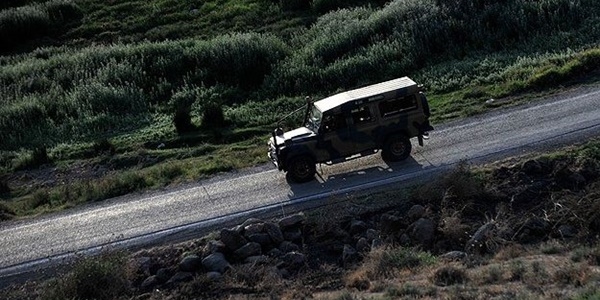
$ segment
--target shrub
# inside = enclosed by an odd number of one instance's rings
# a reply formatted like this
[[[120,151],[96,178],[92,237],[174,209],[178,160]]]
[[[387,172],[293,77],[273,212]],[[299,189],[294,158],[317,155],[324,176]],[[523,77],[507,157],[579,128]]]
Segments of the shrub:
[[[226,125],[222,106],[216,103],[212,102],[208,102],[203,105],[202,122],[202,127],[207,128],[211,128],[215,129],[220,128]]]
[[[282,9],[282,10],[287,11],[304,10],[309,8],[310,6],[311,1],[309,0],[280,0],[280,5]]]
[[[10,193],[10,189],[6,180],[2,179],[0,179],[0,195],[8,194]]]
[[[185,89],[173,95],[171,102],[174,107],[175,114],[174,112],[173,122],[177,133],[182,134],[190,132],[196,130],[196,126],[192,122],[191,118],[191,114],[192,106],[196,100],[197,96],[197,91],[190,89]]]
[[[52,34],[53,29],[60,31],[66,28],[65,23],[67,23],[80,20],[83,16],[79,7],[71,1],[67,0],[54,0],[41,4],[35,4],[14,8],[10,8],[0,11],[0,25],[0,52],[8,51],[25,42],[45,35]]]
[[[435,271],[433,278],[433,283],[439,286],[447,286],[466,283],[468,280],[467,274],[463,269],[452,266],[445,266]]]
[[[126,258],[125,253],[117,252],[105,252],[96,257],[92,257],[82,258],[75,263],[71,271],[61,278],[49,282],[46,287],[46,293],[42,295],[42,299],[108,299],[115,299],[129,294],[130,290],[129,283],[127,279]]]
[[[366,274],[369,279],[386,278],[394,275],[398,270],[411,269],[433,264],[436,258],[429,253],[420,251],[415,249],[399,247],[395,248],[381,248],[370,252],[362,266],[357,272]]]
[[[0,202],[0,221],[4,221],[9,220],[14,218],[15,214],[14,210],[12,209],[3,202]]]
[[[102,154],[114,155],[116,151],[115,147],[108,139],[104,138],[93,143],[92,147],[96,155],[104,155]]]

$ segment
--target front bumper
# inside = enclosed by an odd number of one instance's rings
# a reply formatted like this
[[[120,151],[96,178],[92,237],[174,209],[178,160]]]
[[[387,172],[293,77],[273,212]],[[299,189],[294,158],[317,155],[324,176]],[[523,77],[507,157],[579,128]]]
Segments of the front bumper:
[[[275,146],[271,143],[269,143],[269,145],[268,156],[272,163],[281,171],[282,169],[282,167],[278,159],[277,150]]]

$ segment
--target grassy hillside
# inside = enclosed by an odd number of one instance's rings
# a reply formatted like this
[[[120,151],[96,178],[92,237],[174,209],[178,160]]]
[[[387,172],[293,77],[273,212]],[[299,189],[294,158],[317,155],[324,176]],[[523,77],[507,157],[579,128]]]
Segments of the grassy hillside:
[[[207,175],[265,162],[264,142],[275,121],[302,104],[304,95],[325,96],[338,91],[401,76],[410,76],[427,88],[435,122],[475,114],[508,102],[486,103],[491,98],[518,96],[558,89],[565,85],[597,79],[600,62],[600,3],[594,0],[497,1],[435,0],[372,1],[298,0],[133,1],[67,0],[37,1],[5,1],[0,12],[0,54],[0,175],[0,198],[17,216],[51,210],[172,183],[195,180]]]

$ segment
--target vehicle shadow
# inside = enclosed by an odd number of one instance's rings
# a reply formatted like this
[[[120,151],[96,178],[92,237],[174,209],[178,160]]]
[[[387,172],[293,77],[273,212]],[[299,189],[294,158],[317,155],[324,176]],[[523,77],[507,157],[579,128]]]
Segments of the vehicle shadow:
[[[288,193],[289,199],[299,198],[316,194],[338,190],[349,187],[394,177],[408,173],[416,172],[425,168],[425,166],[418,162],[414,158],[410,157],[402,162],[397,162],[387,163],[380,159],[373,161],[368,168],[361,168],[357,166],[356,162],[351,161],[330,166],[326,165],[317,165],[317,173],[314,180],[306,183],[295,183],[288,180],[290,189]]]

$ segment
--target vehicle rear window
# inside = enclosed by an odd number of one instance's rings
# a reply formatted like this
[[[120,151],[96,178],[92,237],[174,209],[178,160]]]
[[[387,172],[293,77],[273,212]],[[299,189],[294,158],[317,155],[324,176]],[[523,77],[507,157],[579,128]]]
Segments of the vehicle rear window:
[[[415,95],[410,95],[408,96],[394,99],[380,102],[379,107],[380,113],[382,117],[386,117],[395,115],[405,111],[411,110],[417,108],[417,101]]]

